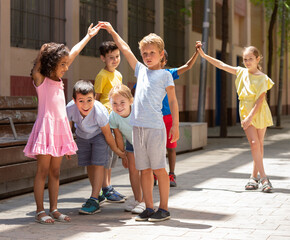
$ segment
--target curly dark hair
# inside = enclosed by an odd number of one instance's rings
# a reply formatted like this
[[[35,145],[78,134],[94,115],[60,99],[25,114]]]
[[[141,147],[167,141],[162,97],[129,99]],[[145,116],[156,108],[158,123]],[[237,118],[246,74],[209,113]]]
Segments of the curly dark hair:
[[[43,76],[48,77],[50,77],[52,73],[56,70],[56,67],[59,62],[64,56],[68,56],[69,54],[69,49],[63,44],[62,44],[51,42],[52,43],[47,43],[43,45],[40,57],[40,72]]]
[[[106,42],[102,42],[99,48],[100,54],[101,55],[105,57],[106,54],[115,50],[118,49],[118,48],[115,42],[111,41],[104,41]]]

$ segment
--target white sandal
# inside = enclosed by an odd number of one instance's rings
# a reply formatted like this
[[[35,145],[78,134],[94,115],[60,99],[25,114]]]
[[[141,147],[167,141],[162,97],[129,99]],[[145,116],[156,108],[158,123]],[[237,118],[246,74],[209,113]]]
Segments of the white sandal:
[[[45,211],[39,211],[41,212],[36,213],[35,218],[35,222],[37,222],[41,224],[45,224],[49,225],[54,224],[54,221],[50,222],[47,222],[47,220],[52,220],[54,219],[50,216],[45,215],[45,216],[39,218],[39,215],[43,213],[45,213]]]
[[[69,222],[71,221],[69,220],[65,220],[65,218],[69,218],[68,216],[64,214],[60,214],[57,218],[53,216],[53,212],[54,213],[58,211],[58,209],[54,209],[53,211],[49,213],[49,216],[55,220],[55,221],[68,223]]]

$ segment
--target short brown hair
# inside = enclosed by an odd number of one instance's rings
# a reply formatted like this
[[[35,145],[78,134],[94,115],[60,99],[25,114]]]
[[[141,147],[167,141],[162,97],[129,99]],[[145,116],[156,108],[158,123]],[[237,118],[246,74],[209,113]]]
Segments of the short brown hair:
[[[105,57],[106,54],[115,50],[118,49],[118,48],[115,42],[111,41],[105,41],[104,43],[103,41],[99,48],[100,54],[101,55]]]
[[[164,49],[165,45],[163,39],[161,37],[154,33],[150,33],[150,34],[144,37],[139,43],[139,46],[140,52],[144,46],[150,44],[155,44],[159,50],[159,52],[162,52]]]
[[[93,84],[90,81],[86,80],[80,80],[78,81],[77,81],[73,88],[73,99],[76,99],[76,95],[79,93],[83,95],[88,95],[86,94],[92,93],[95,98],[95,92]]]

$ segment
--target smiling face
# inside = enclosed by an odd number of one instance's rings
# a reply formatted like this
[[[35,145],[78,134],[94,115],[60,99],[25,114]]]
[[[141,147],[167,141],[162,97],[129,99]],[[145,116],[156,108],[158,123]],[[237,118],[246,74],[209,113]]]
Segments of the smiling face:
[[[112,108],[113,111],[122,117],[125,118],[129,116],[131,112],[131,105],[133,101],[133,99],[131,100],[126,97],[125,97],[120,94],[115,94],[111,96],[110,100]]]
[[[69,60],[68,56],[65,56],[61,58],[57,65],[55,69],[55,71],[52,75],[51,78],[54,80],[59,80],[59,78],[62,78],[65,73],[68,69],[68,58]]]
[[[93,93],[89,93],[85,95],[84,95],[80,93],[76,93],[76,99],[74,99],[75,103],[79,110],[81,115],[84,117],[86,117],[90,112],[93,108],[95,99]]]
[[[157,70],[162,68],[161,63],[162,59],[164,55],[164,51],[161,51],[160,53],[159,49],[156,44],[152,43],[151,43],[143,46],[142,46],[141,50],[141,54],[144,64],[151,70]]]
[[[120,62],[120,53],[119,49],[117,49],[112,51],[111,51],[107,53],[106,54],[105,56],[101,55],[101,57],[102,61],[106,64],[105,68],[107,71],[114,72],[117,67],[119,66]]]
[[[258,69],[258,65],[260,61],[260,57],[258,55],[258,57],[254,55],[252,51],[251,51],[248,50],[243,53],[243,62],[246,68],[251,72],[255,73]]]

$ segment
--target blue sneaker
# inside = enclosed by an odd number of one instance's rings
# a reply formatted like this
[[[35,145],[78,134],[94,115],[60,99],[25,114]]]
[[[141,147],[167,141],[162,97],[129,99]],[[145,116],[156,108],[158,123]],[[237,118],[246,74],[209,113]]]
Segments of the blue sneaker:
[[[125,199],[115,193],[114,188],[113,190],[112,186],[108,186],[110,187],[103,188],[103,193],[109,203],[110,202],[121,203],[125,202]]]
[[[92,215],[101,211],[99,207],[99,205],[98,201],[95,200],[90,198],[86,202],[79,211],[79,214],[83,214]]]
[[[118,192],[112,187],[114,193],[122,198],[124,198],[126,200],[128,197]]]

